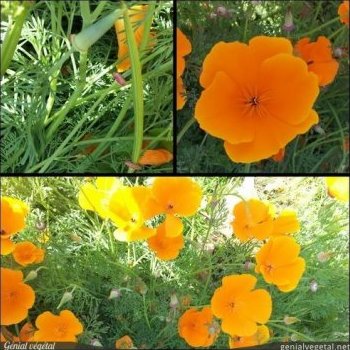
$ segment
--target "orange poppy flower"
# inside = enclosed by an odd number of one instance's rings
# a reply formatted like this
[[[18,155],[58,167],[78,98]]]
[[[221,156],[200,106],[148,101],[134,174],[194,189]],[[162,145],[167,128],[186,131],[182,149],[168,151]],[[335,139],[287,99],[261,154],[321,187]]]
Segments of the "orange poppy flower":
[[[23,274],[21,271],[17,271],[5,268],[1,268],[1,325],[10,325],[19,323],[27,317],[29,309],[33,306],[35,299],[35,294],[32,288],[23,282]]]
[[[1,233],[1,239],[6,239],[20,231],[25,227],[25,220],[27,215],[29,211],[27,204],[22,201],[18,199],[7,197],[1,197],[0,211],[1,213],[0,227]]]
[[[201,311],[194,308],[191,308],[184,313],[179,319],[178,324],[178,331],[180,336],[192,347],[207,347],[212,345],[216,339],[219,333],[219,328],[215,327],[215,323],[213,315],[210,307],[204,307]]]
[[[158,226],[156,231],[156,235],[150,237],[147,241],[149,248],[154,251],[158,258],[164,260],[172,260],[176,258],[179,254],[180,250],[184,247],[184,240],[182,235],[178,235],[174,237],[169,236],[167,233],[167,228],[165,222],[164,222]]]
[[[257,199],[251,199],[247,201],[242,201],[235,205],[233,212],[234,214],[234,220],[232,223],[233,230],[237,238],[242,241],[246,241],[253,238],[261,239],[265,239],[269,237],[273,230],[273,224],[272,207],[269,205]]]
[[[177,61],[176,76],[177,78],[181,76],[183,74],[185,67],[185,61],[184,56],[188,55],[191,52],[192,48],[190,41],[187,38],[179,28],[177,28],[176,38],[177,42],[177,50],[176,55],[177,53],[176,63]]]
[[[123,72],[127,70],[131,67],[131,64],[129,56],[129,51],[124,23],[124,19],[120,19],[115,22],[115,29],[117,37],[118,45],[118,60],[122,59],[120,63],[117,64],[117,68],[118,72]],[[134,5],[129,8],[129,13],[130,21],[134,29],[134,34],[137,45],[139,46],[141,43],[144,31],[144,26],[143,22],[146,16],[148,5]],[[150,47],[154,45],[154,39],[152,34],[150,32],[150,36],[148,44]]]
[[[155,178],[152,187],[153,196],[160,212],[166,214],[165,224],[166,226],[166,234],[170,237],[174,237],[180,235],[183,230],[183,225],[181,220],[174,215],[183,216],[193,216],[199,208],[202,196],[202,192],[200,186],[190,178],[182,177],[162,177],[160,178]]]
[[[270,294],[265,290],[261,289],[253,290],[256,284],[257,280],[253,275],[246,274],[236,275],[227,276],[222,279],[222,286],[216,289],[211,300],[211,305],[213,314],[222,320],[222,330],[232,336],[246,337],[254,335],[258,330],[257,323],[264,324],[269,320],[272,310],[272,300]]]
[[[59,315],[55,315],[48,311],[44,312],[38,316],[35,323],[37,330],[34,334],[33,340],[41,342],[77,342],[77,336],[83,332],[83,326],[80,322],[72,312],[68,310],[62,310]]]
[[[121,339],[116,340],[115,344],[115,348],[118,349],[130,349],[134,348],[133,342],[131,338],[127,335],[124,336],[120,338]]]
[[[271,235],[272,236],[276,236],[294,233],[300,230],[300,225],[299,221],[297,217],[297,213],[293,210],[287,209],[285,209],[281,211],[280,215],[273,220],[273,229]]]
[[[238,42],[227,43],[223,42],[217,43],[206,57],[203,64],[203,68],[200,78],[200,82],[204,90],[197,102],[195,109],[195,117],[199,123],[201,128],[213,136],[223,139],[226,152],[231,159],[236,162],[249,163],[268,158],[276,154],[299,134],[307,132],[312,126],[318,122],[318,115],[312,108],[319,92],[317,77],[308,71],[306,63],[299,58],[293,56],[293,47],[288,39],[262,36],[257,36],[250,40],[248,45]]]
[[[257,327],[257,331],[254,335],[246,337],[230,337],[229,342],[229,347],[230,349],[246,347],[252,347],[263,344],[267,343],[270,338],[270,335],[268,327],[264,325],[262,325]]]
[[[156,177],[152,186],[152,192],[156,202],[157,202],[163,212],[167,214],[183,216],[193,216],[199,208],[202,196],[202,192],[199,185],[189,177]]]
[[[349,26],[349,1],[344,1],[339,5],[338,10],[338,14],[340,17],[340,21],[348,26]]]
[[[295,48],[296,53],[307,63],[308,68],[309,72],[312,72],[316,74],[319,80],[319,85],[324,86],[332,83],[337,73],[339,67],[339,63],[332,57],[332,47],[330,42],[325,36],[319,36],[316,42],[310,42],[310,38],[306,37],[301,39],[296,43]]]
[[[157,166],[168,163],[168,162],[172,161],[173,157],[172,153],[165,149],[155,149],[151,150],[146,150],[143,154],[138,161],[139,164],[144,165],[153,165]]]
[[[43,261],[44,257],[44,250],[41,249],[35,246],[33,243],[29,242],[22,242],[17,244],[16,243],[13,253],[14,260],[19,264],[23,266],[26,266],[30,264],[35,264],[40,263]]]
[[[7,255],[11,253],[12,253],[15,248],[15,243],[10,240],[12,239],[8,238],[5,238],[0,240],[0,245],[1,255]]]
[[[305,269],[305,260],[298,256],[300,251],[300,246],[293,238],[286,236],[281,236],[272,238],[264,245],[259,250],[256,255],[256,266],[255,271],[262,274],[266,282],[270,284],[275,284],[280,291],[287,292],[291,291],[296,288]]]
[[[332,197],[333,197],[341,201],[348,202],[349,202],[349,177],[326,177],[325,179],[328,190],[328,194]]]
[[[181,110],[185,104],[186,102],[186,91],[184,86],[183,81],[181,77],[177,77],[177,96],[176,101],[177,105],[176,109],[179,110]]]

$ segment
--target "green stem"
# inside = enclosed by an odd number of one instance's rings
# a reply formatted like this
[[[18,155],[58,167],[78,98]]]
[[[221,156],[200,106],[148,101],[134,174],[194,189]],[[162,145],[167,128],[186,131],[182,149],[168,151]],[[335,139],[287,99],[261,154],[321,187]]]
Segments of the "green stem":
[[[250,168],[251,164],[250,163],[246,163],[248,164],[245,164],[244,169],[244,173],[249,173],[250,172]]]
[[[143,299],[144,313],[145,319],[148,327],[151,331],[151,327],[148,316],[146,304],[145,296],[143,293]]]
[[[295,333],[295,334],[299,335],[304,338],[302,340],[314,341],[315,340],[305,335],[304,334],[287,327],[286,327],[278,324],[272,323],[274,324],[270,326],[274,327],[279,328],[286,331]]]
[[[188,120],[184,126],[178,134],[177,137],[177,144],[179,144],[182,138],[188,130],[195,122],[196,121],[195,118],[192,117],[192,118]]]
[[[11,20],[8,28],[2,45],[1,46],[1,76],[4,75],[11,62],[19,40],[24,22],[27,15],[31,7],[31,5],[26,2],[24,4],[18,7],[14,20],[14,25]]]
[[[299,37],[309,36],[309,35],[314,33],[328,26],[329,25],[339,21],[339,18],[337,17],[329,21],[309,31],[301,34],[300,33]]]
[[[55,114],[52,118],[54,122],[50,126],[47,133],[47,141],[49,142],[52,138],[54,134],[60,126],[64,120],[67,114],[75,105],[76,100],[80,97],[82,91],[85,85],[86,78],[87,60],[87,52],[80,52],[79,76],[79,80],[77,88],[63,107],[57,112]]]
[[[132,77],[132,82],[133,98],[134,106],[135,128],[134,134],[135,136],[133,149],[132,156],[132,162],[137,163],[141,152],[142,146],[143,136],[144,116],[143,93],[143,84],[142,77],[141,66],[138,49],[133,30],[129,17],[128,10],[127,6],[123,2],[123,9],[125,28],[131,63]]]

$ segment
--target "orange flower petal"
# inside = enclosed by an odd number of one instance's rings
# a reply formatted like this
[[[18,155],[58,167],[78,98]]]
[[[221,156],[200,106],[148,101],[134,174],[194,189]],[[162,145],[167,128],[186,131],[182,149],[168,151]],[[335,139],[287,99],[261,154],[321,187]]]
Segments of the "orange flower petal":
[[[19,336],[20,341],[24,342],[28,342],[32,340],[33,336],[34,336],[35,328],[30,322],[26,322],[23,326],[20,331]]]
[[[12,239],[8,238],[1,238],[0,242],[1,254],[2,255],[7,255],[11,253],[12,253],[15,248],[15,243],[10,240]]]
[[[152,186],[153,195],[156,201],[162,209],[163,212],[169,214],[176,214],[180,216],[193,216],[199,208],[202,196],[202,192],[200,186],[190,178],[186,177],[156,177]]]
[[[256,81],[258,73],[258,67],[252,53],[247,45],[242,43],[237,42],[229,43],[220,42],[215,44],[204,60],[203,65],[203,69],[200,78],[200,83],[204,88],[208,88],[213,82],[215,77],[218,72],[223,72],[235,83],[242,89],[242,92]],[[220,90],[222,92],[229,86],[225,86],[225,89],[221,85]]]
[[[132,339],[127,335],[126,335],[116,340],[115,344],[115,348],[118,349],[130,349],[134,347]]]
[[[279,54],[267,60],[262,64],[259,78],[262,91],[261,94],[261,108],[262,106],[261,116],[264,117],[272,116],[291,125],[297,125],[303,122],[307,118],[319,92],[318,84],[316,75],[310,74],[304,61],[296,57],[284,54]]]
[[[276,236],[286,234],[294,233],[300,230],[300,224],[298,220],[296,212],[292,210],[283,210],[278,217],[274,219],[273,224],[273,230],[272,235]]]
[[[183,81],[181,77],[177,77],[177,100],[176,98],[177,104],[177,110],[181,110],[184,106],[186,102],[186,91],[184,86]]]
[[[177,57],[177,63],[176,74],[177,78],[181,76],[183,74],[185,67],[185,63],[184,56],[188,55],[191,51],[192,49],[190,41],[187,38],[179,28],[177,28],[176,36],[177,44],[177,53],[176,51]]]
[[[144,165],[156,165],[156,166],[168,163],[168,162],[172,161],[173,157],[172,153],[165,149],[155,149],[151,150],[146,150],[143,154],[138,161],[139,164]]]
[[[344,1],[339,5],[338,10],[338,14],[340,17],[340,21],[348,26],[349,26],[349,1]]]
[[[225,72],[218,72],[213,79],[211,84],[207,89],[203,91],[197,102],[195,109],[195,116],[201,128],[213,136],[221,138],[233,144],[243,142],[248,142],[254,139],[256,120],[252,114],[247,113],[247,107],[244,101],[243,92]]]
[[[307,120],[296,126],[289,125],[277,119],[263,119],[259,121],[259,125],[256,132],[254,141],[250,143],[243,143],[235,145],[225,142],[224,144],[225,150],[228,155],[233,161],[245,163],[253,162],[271,157],[278,152],[281,147],[283,147],[297,135],[306,132],[310,127],[318,122],[318,115],[314,110],[310,110]]]
[[[26,266],[30,264],[39,263],[43,261],[44,257],[44,251],[41,249],[35,246],[33,243],[29,242],[19,242],[21,243],[17,243],[13,252],[13,257],[15,261],[19,264],[23,266]]]
[[[35,299],[35,294],[32,288],[24,283],[23,282],[23,275],[21,271],[17,271],[5,268],[1,268],[1,325],[8,325],[17,324],[27,317],[29,309],[33,306]]]
[[[249,41],[249,47],[258,63],[262,63],[265,60],[271,57],[281,53],[285,53],[291,55],[293,52],[293,47],[289,39],[278,37],[257,36],[253,38]]]
[[[166,215],[165,224],[165,228],[167,237],[175,237],[181,235],[183,231],[184,227],[181,219],[172,215]]]

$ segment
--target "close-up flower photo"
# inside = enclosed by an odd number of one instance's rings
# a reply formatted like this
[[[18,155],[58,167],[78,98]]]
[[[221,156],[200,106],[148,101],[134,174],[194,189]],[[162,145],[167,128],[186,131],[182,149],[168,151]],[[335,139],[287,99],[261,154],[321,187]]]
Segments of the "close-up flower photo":
[[[61,349],[231,349],[273,344],[288,345],[315,342],[337,342],[343,345],[349,341],[349,177],[3,177],[1,186],[1,342],[9,349],[34,349],[45,344],[56,344]]]
[[[177,5],[177,119],[177,170],[181,173],[322,173],[347,173],[349,169],[349,38],[349,1],[179,1]]]
[[[173,1],[111,1],[86,0],[62,1],[21,1],[1,1],[1,173],[35,173],[74,174],[90,173],[107,174],[139,172],[146,173],[173,173]]]

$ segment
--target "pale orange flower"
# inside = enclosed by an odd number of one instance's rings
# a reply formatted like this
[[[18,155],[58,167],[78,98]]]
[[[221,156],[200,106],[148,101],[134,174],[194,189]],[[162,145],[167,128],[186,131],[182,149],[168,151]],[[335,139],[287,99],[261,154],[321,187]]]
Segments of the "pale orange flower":
[[[29,309],[33,306],[35,299],[35,294],[32,288],[23,282],[23,272],[1,267],[1,325],[10,325],[19,323],[27,317]]]
[[[306,37],[301,39],[296,43],[295,48],[296,53],[307,63],[308,70],[316,74],[319,80],[319,85],[324,86],[329,84],[333,82],[338,71],[339,64],[332,56],[332,49],[331,42],[325,36],[319,36],[316,42],[310,42],[310,38]]]
[[[255,271],[262,274],[267,283],[274,284],[278,287],[278,289],[284,292],[290,292],[296,288],[305,269],[305,260],[299,256],[300,248],[299,244],[292,238],[288,236],[281,236],[272,238],[264,245],[259,250],[256,255],[256,266]]]
[[[222,320],[221,328],[226,333],[232,336],[246,337],[254,335],[258,330],[258,324],[264,324],[269,320],[272,310],[272,300],[270,294],[265,290],[261,289],[253,290],[256,284],[257,280],[253,275],[246,274],[236,275],[227,276],[222,279],[222,286],[216,289],[211,300],[211,306],[214,315]]]
[[[263,36],[257,36],[250,40],[248,45],[238,42],[225,43],[220,41],[210,50],[203,63],[203,68],[200,78],[200,82],[204,90],[197,102],[195,110],[195,116],[201,128],[211,135],[224,140],[224,145],[227,155],[235,162],[250,163],[271,157],[276,154],[298,135],[307,132],[312,126],[318,122],[318,114],[312,109],[319,92],[317,76],[309,71],[306,63],[301,59],[293,55],[293,48],[289,39]]]
[[[349,26],[349,1],[345,0],[339,5],[338,10],[338,14],[340,17],[340,21],[348,26]]]
[[[77,336],[83,332],[83,326],[80,322],[72,312],[68,310],[62,310],[59,315],[55,315],[48,311],[44,312],[38,316],[35,323],[37,330],[34,334],[33,340],[40,342],[77,342]]]
[[[219,333],[219,328],[215,326],[215,323],[212,311],[211,311],[210,307],[205,307],[201,310],[197,310],[196,308],[192,308],[188,309],[185,313],[180,316],[178,323],[178,331],[180,336],[192,347],[208,347],[212,345],[216,339]]]
[[[30,264],[35,264],[40,263],[43,261],[44,257],[44,250],[41,249],[35,246],[33,243],[29,242],[21,242],[17,244],[16,243],[13,253],[14,260],[19,264],[23,266],[26,266]]]

